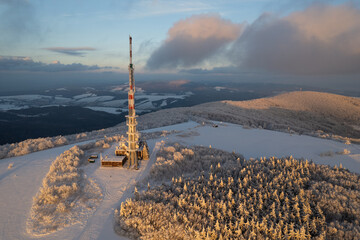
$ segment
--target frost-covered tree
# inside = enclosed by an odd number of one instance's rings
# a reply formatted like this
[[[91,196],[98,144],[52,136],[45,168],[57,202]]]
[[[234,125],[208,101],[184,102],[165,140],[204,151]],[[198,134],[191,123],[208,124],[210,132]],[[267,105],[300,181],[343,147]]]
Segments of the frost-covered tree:
[[[182,151],[180,146],[174,145],[175,150],[171,151],[172,155],[165,148],[159,152],[159,156],[164,156],[161,164],[155,164],[151,172],[152,179],[161,179],[167,183],[139,193],[135,200],[129,200],[121,206],[120,211],[115,212],[117,232],[126,233],[141,239],[165,238],[178,239],[267,239],[360,239],[360,176],[342,168],[334,168],[288,157],[280,159],[272,157],[268,159],[264,158],[257,160],[245,160],[238,156],[211,148],[192,147],[193,155],[185,155],[180,165],[174,158],[174,153]],[[187,167],[188,163],[192,168]]]
[[[78,212],[84,212],[84,209],[88,209],[95,205],[99,202],[101,195],[100,189],[94,184],[90,184],[88,179],[85,179],[80,169],[81,157],[85,154],[77,145],[59,155],[51,165],[49,171],[43,180],[42,185],[37,194],[33,199],[33,204],[31,210],[31,215],[28,221],[28,230],[37,234],[45,234],[62,228],[76,222],[79,216]]]

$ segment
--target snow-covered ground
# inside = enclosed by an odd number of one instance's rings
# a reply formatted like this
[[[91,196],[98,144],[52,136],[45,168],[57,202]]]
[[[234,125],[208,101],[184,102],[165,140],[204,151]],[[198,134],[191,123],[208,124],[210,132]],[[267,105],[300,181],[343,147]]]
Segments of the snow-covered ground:
[[[84,107],[95,111],[100,111],[109,113],[114,114],[121,114],[122,112],[120,108],[108,107]]]
[[[35,94],[29,94],[25,95],[21,95],[9,96],[4,96],[0,97],[0,99],[9,100],[9,99],[14,100],[35,100],[44,99],[48,99],[52,98],[51,96],[47,96]]]
[[[71,147],[71,145],[68,145],[22,156],[0,160],[0,213],[0,239],[29,239],[29,236],[26,231],[26,223],[32,203],[32,199],[38,191],[43,179],[49,170],[51,163],[55,160],[57,156]],[[9,168],[11,163],[13,166]]]
[[[347,145],[341,142],[313,137],[305,135],[297,135],[261,129],[248,129],[238,125],[227,123],[223,123],[215,122],[218,127],[208,126],[193,126],[197,123],[189,122],[187,123],[149,130],[149,131],[176,130],[180,130],[181,126],[185,128],[182,132],[177,134],[168,136],[166,141],[177,142],[186,145],[199,145],[208,146],[232,152],[240,153],[247,159],[252,158],[269,157],[273,156],[278,157],[288,156],[292,155],[295,158],[302,158],[312,160],[316,163],[320,164],[339,165],[340,163],[346,168],[353,172],[360,173],[360,146],[353,144]],[[339,154],[345,149],[351,150],[349,154]]]
[[[101,104],[102,106],[107,107],[117,107],[121,106],[119,107],[125,106],[128,100],[127,99],[124,99],[120,100],[114,100],[105,102]]]
[[[90,97],[85,97],[81,98],[78,100],[76,101],[79,103],[89,103],[104,102],[109,101],[114,99],[114,97],[112,96],[88,96]]]
[[[4,96],[0,96],[0,111],[4,111],[24,109],[32,107],[61,106],[79,106],[88,108],[97,111],[101,111],[113,114],[120,114],[115,110],[127,107],[127,99],[115,99],[115,96],[99,96],[94,93],[83,93],[85,94],[76,95],[72,97],[62,97],[62,95],[51,96],[43,95],[26,95]],[[181,95],[169,94],[146,94],[141,92],[137,94],[136,107],[140,110],[152,110],[167,106],[169,102],[172,103],[186,98],[193,93],[186,93]]]
[[[95,164],[87,164],[82,167],[88,177],[93,179],[101,188],[104,198],[95,212],[87,221],[79,223],[49,235],[37,237],[29,235],[26,231],[26,223],[32,203],[32,199],[39,189],[43,178],[49,170],[50,165],[55,158],[72,146],[65,146],[34,153],[19,157],[0,160],[0,239],[124,239],[115,234],[113,230],[113,213],[115,208],[132,195],[134,184],[147,175],[154,160],[157,151],[160,147],[162,139],[166,142],[176,142],[186,145],[203,145],[243,154],[247,158],[253,158],[274,156],[279,157],[292,155],[297,158],[305,158],[321,164],[339,165],[341,163],[346,168],[353,172],[360,173],[360,145],[346,145],[340,142],[306,136],[292,135],[286,133],[257,129],[246,129],[241,126],[227,123],[215,123],[218,127],[211,125],[200,125],[194,122],[189,122],[170,126],[148,130],[146,132],[178,130],[177,132],[158,139],[149,139],[148,142],[151,154],[150,160],[141,162],[140,171],[117,168],[100,168],[98,159]],[[104,150],[102,155],[112,157],[116,143],[111,148]],[[346,155],[336,154],[342,151],[347,148],[351,153]],[[8,167],[13,162],[13,168]]]
[[[0,105],[0,111],[16,110],[19,110],[28,108],[28,106],[19,106],[12,104],[4,103]]]

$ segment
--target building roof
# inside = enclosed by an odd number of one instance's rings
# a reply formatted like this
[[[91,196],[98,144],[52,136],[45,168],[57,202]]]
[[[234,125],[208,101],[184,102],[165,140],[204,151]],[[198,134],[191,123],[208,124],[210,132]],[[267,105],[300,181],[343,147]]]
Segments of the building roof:
[[[125,158],[127,156],[119,156],[110,158],[103,159],[100,161],[104,162],[122,162]]]

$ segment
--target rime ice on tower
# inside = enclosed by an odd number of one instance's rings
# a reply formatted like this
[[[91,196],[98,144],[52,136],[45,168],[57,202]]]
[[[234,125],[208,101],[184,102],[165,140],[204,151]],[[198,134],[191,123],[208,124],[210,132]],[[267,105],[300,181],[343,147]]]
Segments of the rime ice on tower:
[[[128,115],[126,116],[127,120],[128,132],[127,131],[128,137],[128,153],[129,167],[131,166],[135,166],[135,169],[138,169],[138,159],[137,154],[138,146],[138,141],[139,135],[136,129],[137,124],[136,117],[134,101],[135,86],[134,77],[134,67],[132,63],[132,38],[133,37],[129,36],[130,58],[130,63],[128,68],[129,70],[129,80],[128,103]]]
[[[128,68],[129,70],[129,80],[128,103],[128,113],[126,123],[128,127],[128,131],[127,133],[128,137],[127,142],[127,146],[120,143],[119,147],[115,150],[115,155],[120,156],[126,156],[128,161],[128,168],[133,167],[136,169],[139,167],[138,160],[141,159],[147,160],[149,156],[148,151],[148,147],[146,141],[139,141],[139,134],[136,128],[137,124],[135,108],[134,96],[135,90],[134,71],[134,67],[132,63],[132,38],[133,37],[129,36],[130,58],[130,63]]]

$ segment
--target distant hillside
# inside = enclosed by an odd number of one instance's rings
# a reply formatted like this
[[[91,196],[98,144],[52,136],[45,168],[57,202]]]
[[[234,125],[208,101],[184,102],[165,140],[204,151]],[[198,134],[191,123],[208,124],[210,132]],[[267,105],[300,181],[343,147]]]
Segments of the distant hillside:
[[[189,111],[191,115],[206,117],[213,120],[226,121],[250,126],[276,130],[292,130],[301,133],[307,133],[320,130],[326,133],[339,135],[345,137],[360,138],[360,99],[333,94],[316,92],[305,92],[298,91],[283,94],[273,97],[259,99],[247,101],[225,101],[208,103],[192,107]]]
[[[226,121],[254,127],[260,127],[275,130],[291,130],[300,133],[308,133],[320,130],[328,134],[335,134],[345,137],[360,138],[360,99],[333,94],[316,92],[291,92],[272,97],[246,101],[226,101],[202,104],[189,109],[192,115],[203,116],[210,119],[222,121]]]
[[[303,111],[310,112],[314,114],[319,114],[325,117],[331,117],[346,121],[360,121],[360,99],[327,93],[315,92],[308,91],[304,92],[299,91],[297,92],[286,93],[270,98],[265,98],[247,101],[224,101],[228,104],[247,109],[265,109],[278,108],[296,111]]]

